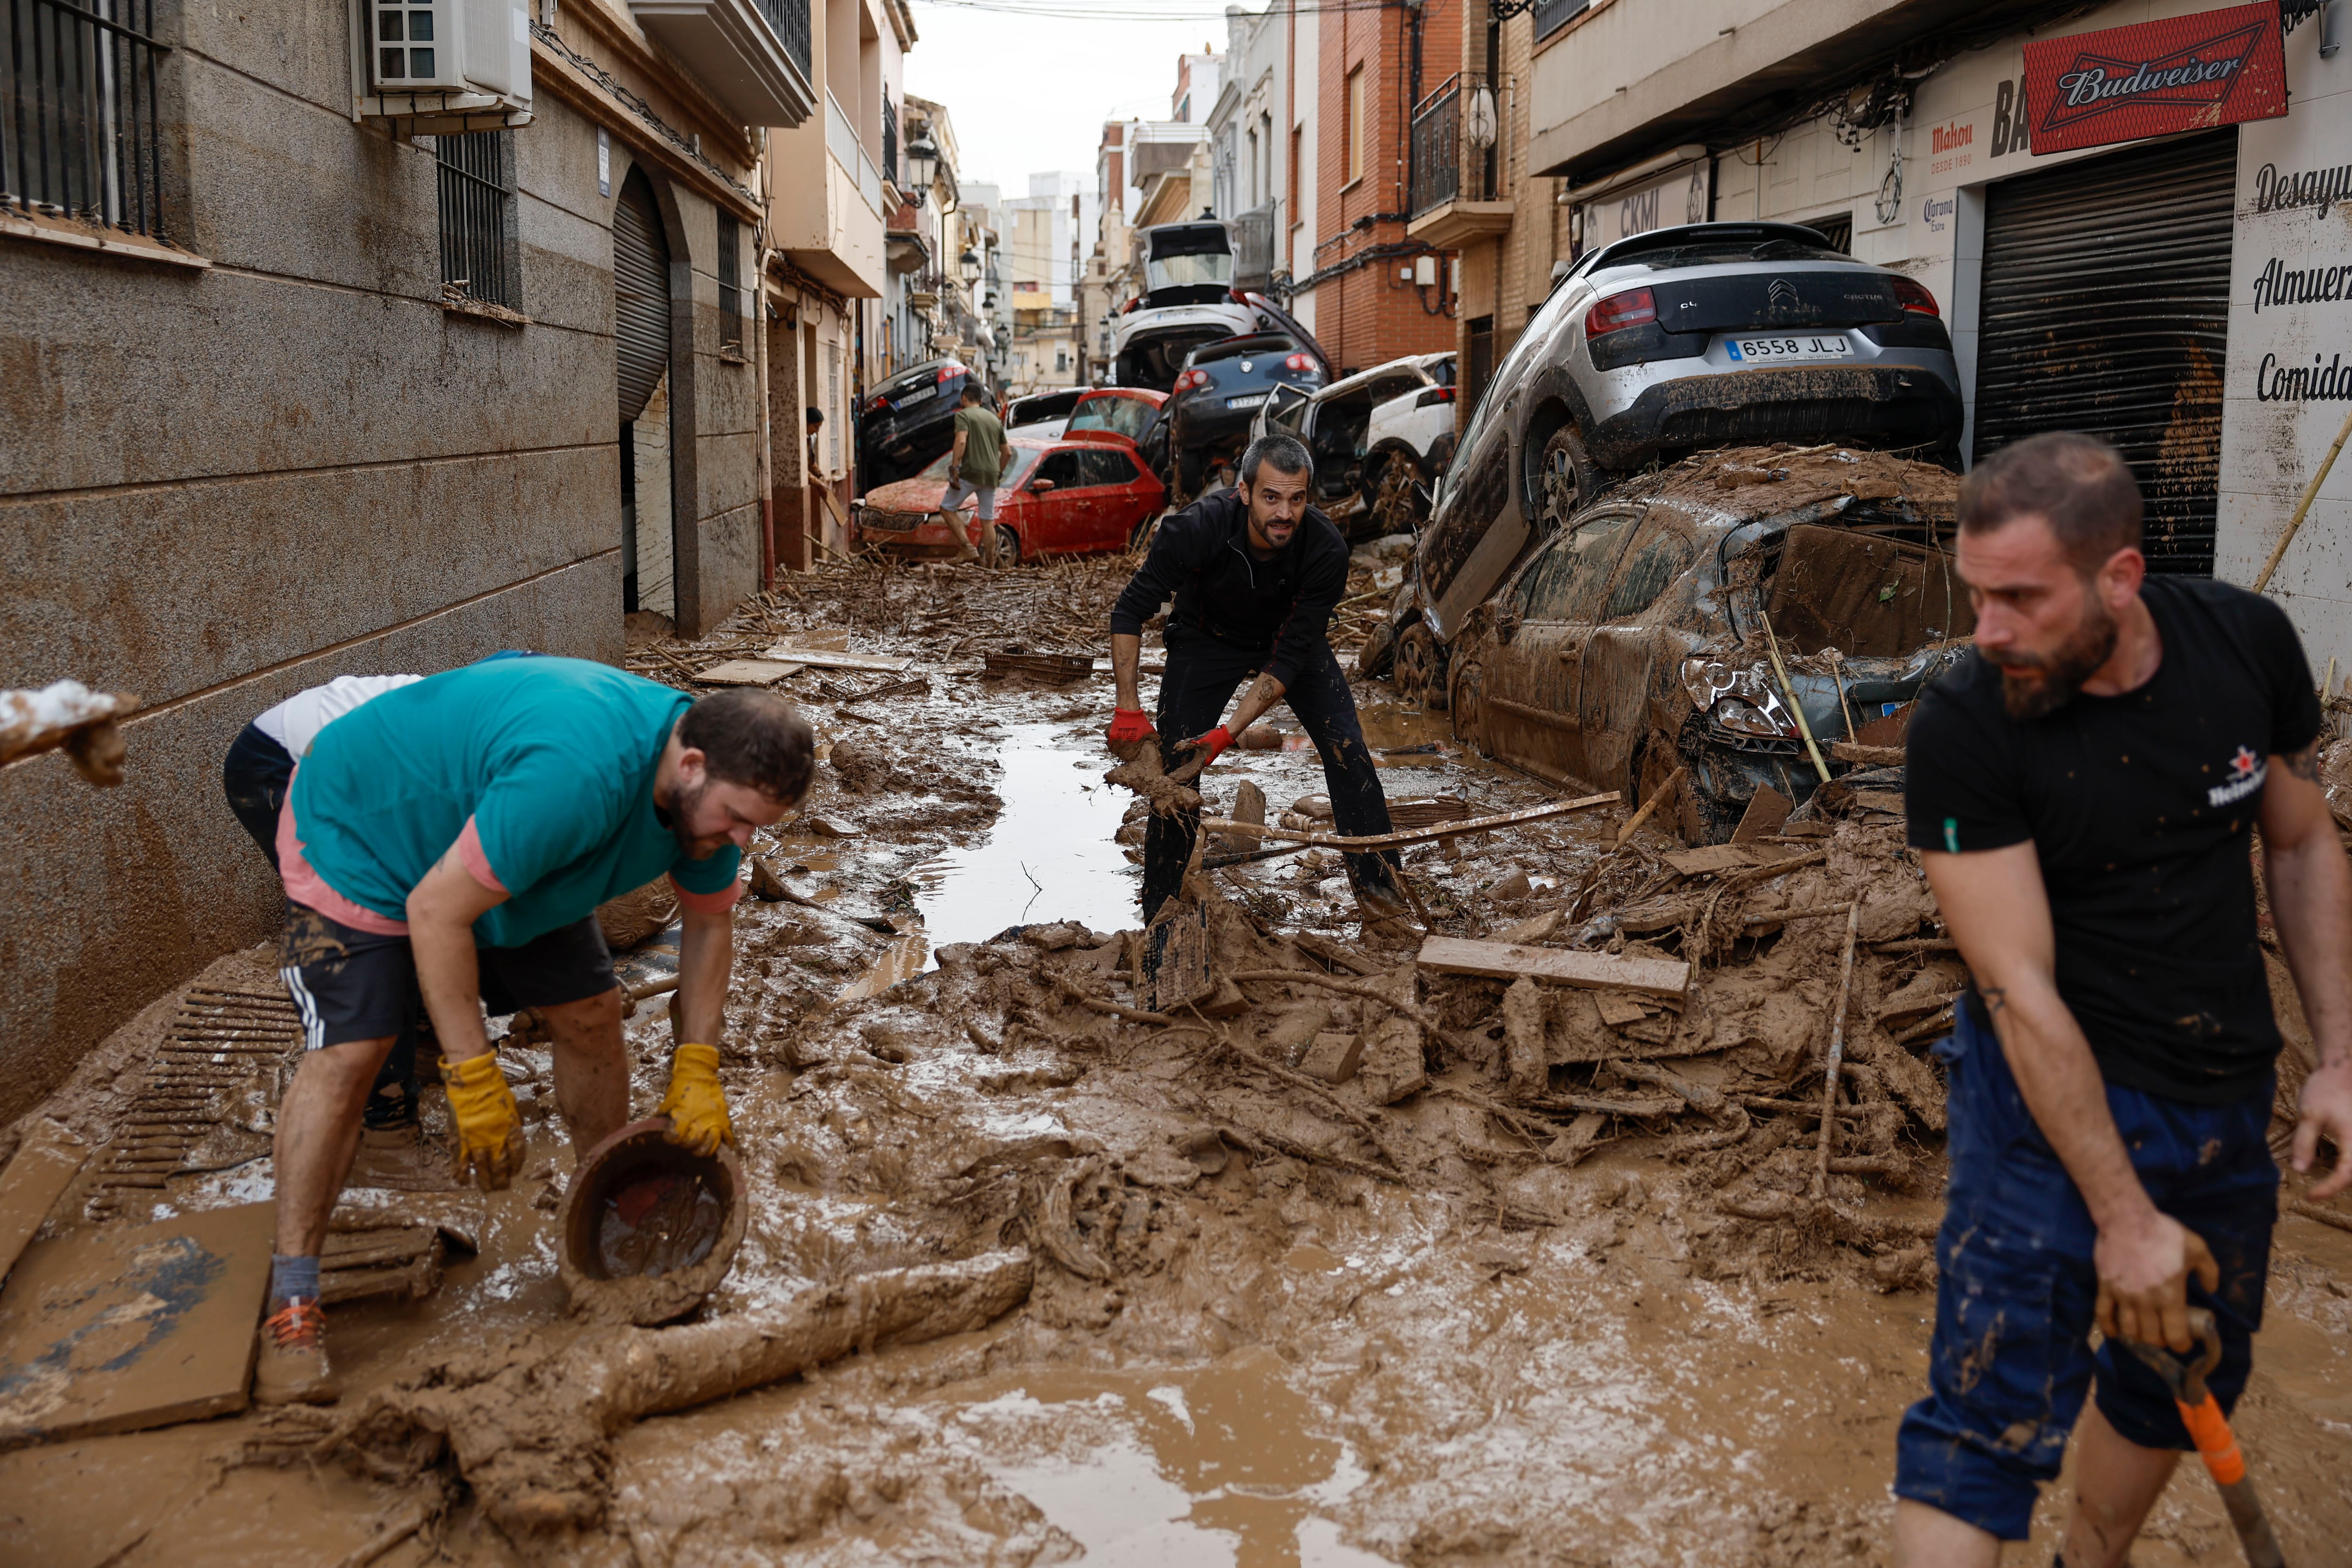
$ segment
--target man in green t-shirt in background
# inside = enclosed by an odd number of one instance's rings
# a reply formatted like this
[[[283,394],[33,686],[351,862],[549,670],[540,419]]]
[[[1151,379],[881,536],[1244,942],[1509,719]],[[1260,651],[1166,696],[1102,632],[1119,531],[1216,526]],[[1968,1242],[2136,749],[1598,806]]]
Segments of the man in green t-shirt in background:
[[[961,405],[953,417],[954,439],[949,461],[950,484],[941,502],[940,521],[951,530],[960,526],[954,515],[976,497],[979,538],[967,537],[958,559],[961,563],[980,559],[991,569],[998,565],[999,552],[996,526],[996,486],[1007,465],[1008,445],[1003,427],[994,413],[986,406],[978,381],[968,379],[961,395]]]
[[[323,1347],[318,1267],[329,1217],[355,1152],[363,1106],[381,1063],[422,996],[441,1046],[458,1170],[489,1190],[506,1187],[525,1158],[520,1111],[484,1030],[484,1016],[535,1008],[551,1028],[556,1100],[579,1156],[628,1121],[629,1086],[620,992],[594,912],[599,904],[667,873],[683,910],[676,1050],[663,1103],[672,1141],[709,1154],[732,1137],[718,1069],[740,852],[756,829],[779,822],[804,798],[813,773],[814,737],[800,715],[774,693],[740,689],[699,699],[597,663],[533,657],[474,664],[387,692],[323,729],[294,772],[276,826],[279,869],[291,904],[280,973],[302,1019],[307,1050],[278,1114],[275,1145],[277,1237],[254,1394],[260,1403],[325,1402],[337,1397]]]

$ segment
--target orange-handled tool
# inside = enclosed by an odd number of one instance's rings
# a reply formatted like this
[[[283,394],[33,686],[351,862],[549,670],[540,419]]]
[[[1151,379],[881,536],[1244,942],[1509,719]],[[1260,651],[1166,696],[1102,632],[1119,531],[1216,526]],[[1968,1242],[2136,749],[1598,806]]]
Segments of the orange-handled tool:
[[[2179,1414],[2210,1474],[2214,1479],[2251,1568],[2284,1568],[2285,1563],[2229,1423],[2204,1381],[2221,1360],[2221,1347],[2218,1328],[2210,1310],[2192,1307],[2189,1313],[2191,1331],[2203,1342],[2202,1352],[2191,1361],[2163,1347],[2126,1342],[2129,1349],[2163,1378],[2174,1395]]]

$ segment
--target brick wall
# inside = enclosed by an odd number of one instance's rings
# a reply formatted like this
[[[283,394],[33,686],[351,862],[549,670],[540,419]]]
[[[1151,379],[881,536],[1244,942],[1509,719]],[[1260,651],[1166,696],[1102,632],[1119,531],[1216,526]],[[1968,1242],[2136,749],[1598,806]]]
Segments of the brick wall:
[[[1402,216],[1409,204],[1406,164],[1413,96],[1428,94],[1456,69],[1462,48],[1464,0],[1431,0],[1423,11],[1419,82],[1412,77],[1412,35],[1403,11],[1392,8],[1333,7],[1318,14],[1317,235],[1325,237],[1313,258],[1318,273],[1356,261],[1363,262],[1315,286],[1316,335],[1342,374],[1404,355],[1454,347],[1457,329],[1453,317],[1426,310],[1422,291],[1398,274],[1412,265]],[[1363,151],[1360,178],[1349,179],[1348,78],[1360,68],[1364,75]],[[1451,252],[1440,255],[1441,279],[1450,267]]]

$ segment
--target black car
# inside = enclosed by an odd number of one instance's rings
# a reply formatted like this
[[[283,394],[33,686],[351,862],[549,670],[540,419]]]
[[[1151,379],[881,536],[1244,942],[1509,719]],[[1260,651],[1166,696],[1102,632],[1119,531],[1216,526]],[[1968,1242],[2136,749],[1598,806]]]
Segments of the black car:
[[[861,495],[877,487],[915,476],[953,445],[953,417],[964,387],[973,372],[955,359],[939,359],[909,368],[874,388],[859,412],[856,434],[857,492]]]
[[[1330,368],[1318,345],[1306,334],[1269,331],[1225,339],[1195,349],[1187,358],[1166,406],[1169,440],[1176,470],[1170,489],[1184,499],[1198,493],[1208,475],[1219,462],[1237,459],[1248,441],[1257,410],[1280,385],[1315,390],[1328,381]]]

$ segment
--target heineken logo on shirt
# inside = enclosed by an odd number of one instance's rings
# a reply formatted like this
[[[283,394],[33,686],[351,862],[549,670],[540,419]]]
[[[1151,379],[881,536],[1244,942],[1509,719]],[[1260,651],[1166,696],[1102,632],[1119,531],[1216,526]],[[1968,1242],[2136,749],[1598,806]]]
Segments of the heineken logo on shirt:
[[[2228,782],[2210,788],[2208,792],[2209,804],[2216,808],[2241,800],[2262,787],[2267,777],[2267,762],[2242,744],[2229,763],[2231,776]]]

